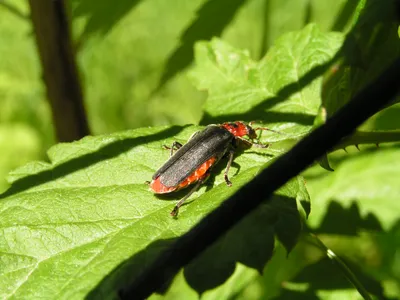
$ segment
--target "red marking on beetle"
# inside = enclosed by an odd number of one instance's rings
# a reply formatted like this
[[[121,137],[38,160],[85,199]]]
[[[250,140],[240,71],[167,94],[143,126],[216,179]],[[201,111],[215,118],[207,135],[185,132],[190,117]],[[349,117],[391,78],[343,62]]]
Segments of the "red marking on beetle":
[[[150,183],[150,187],[155,193],[159,194],[168,193],[184,188],[193,183],[208,176],[207,172],[214,163],[215,163],[216,159],[215,157],[212,157],[205,162],[201,165],[190,175],[183,181],[177,186],[173,187],[168,187],[162,184],[160,181],[159,177],[158,177]]]
[[[234,136],[244,137],[242,136],[248,135],[249,131],[246,125],[242,122],[236,121],[238,122],[234,122],[224,123],[220,126],[231,132]]]
[[[224,128],[231,133],[236,137],[242,137],[247,135],[250,139],[254,139],[258,137],[255,130],[270,130],[266,128],[260,128],[254,129],[250,126],[241,121],[237,121],[235,122],[227,122],[220,125],[220,127]]]
[[[216,159],[217,158],[213,157],[211,158],[205,162],[188,177],[182,182],[179,184],[179,188],[183,188],[201,179],[207,175],[206,173],[211,166],[215,163]]]
[[[160,182],[160,177],[158,177],[150,182],[150,187],[155,193],[160,194],[169,193],[174,191],[178,188],[176,187],[168,187],[164,185]]]

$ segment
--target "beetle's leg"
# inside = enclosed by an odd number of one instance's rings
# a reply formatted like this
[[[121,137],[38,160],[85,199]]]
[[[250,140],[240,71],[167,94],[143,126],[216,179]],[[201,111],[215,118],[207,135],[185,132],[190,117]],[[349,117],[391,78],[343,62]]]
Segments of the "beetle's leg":
[[[253,144],[253,143],[248,140],[245,139],[241,137],[236,137],[235,142],[236,140],[236,145],[238,145],[238,141],[243,144],[250,148]]]
[[[252,145],[253,146],[257,148],[268,148],[270,144],[265,144],[253,142],[251,143]]]
[[[230,168],[233,161],[234,154],[234,150],[232,149],[230,149],[229,152],[229,157],[226,169],[225,168],[224,177],[225,181],[228,186],[232,186],[232,184],[228,177],[228,173]]]
[[[172,156],[174,152],[174,150],[179,150],[182,146],[182,144],[176,141],[174,141],[171,148],[170,156]]]
[[[178,215],[179,211],[179,209],[188,198],[196,191],[205,180],[208,176],[205,176],[205,177],[199,180],[195,185],[188,193],[188,194],[183,197],[175,206],[174,208],[170,213],[171,216],[175,217]]]
[[[171,147],[164,145],[163,146],[164,149],[166,149],[170,150],[170,157],[172,156],[175,150],[179,150],[182,146],[182,144],[176,141],[174,141]]]

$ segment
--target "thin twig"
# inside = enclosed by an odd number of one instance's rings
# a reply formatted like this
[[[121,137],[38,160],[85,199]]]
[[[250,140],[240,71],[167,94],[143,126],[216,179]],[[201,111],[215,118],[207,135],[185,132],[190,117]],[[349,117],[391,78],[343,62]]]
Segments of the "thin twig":
[[[310,233],[308,234],[312,239],[310,243],[324,252],[328,258],[332,260],[340,269],[343,273],[347,280],[355,287],[362,297],[366,300],[372,300],[370,295],[365,288],[357,278],[351,270],[340,257],[339,257],[320,240],[315,234]]]
[[[164,252],[138,276],[134,282],[120,292],[122,299],[145,299],[157,290],[183,267],[218,239],[259,205],[264,202],[269,201],[273,192],[306,168],[341,141],[343,137],[350,135],[357,127],[391,101],[400,91],[398,80],[400,76],[400,59],[397,59],[380,77],[364,89],[352,100],[326,122],[302,140],[288,152],[278,158],[246,185],[239,190],[203,219],[187,233],[183,235],[168,249]]]

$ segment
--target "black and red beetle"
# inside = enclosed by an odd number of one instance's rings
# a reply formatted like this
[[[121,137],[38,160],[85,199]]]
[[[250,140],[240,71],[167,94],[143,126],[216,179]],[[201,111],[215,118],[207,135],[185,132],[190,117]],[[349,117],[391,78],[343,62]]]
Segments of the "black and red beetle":
[[[252,128],[251,123],[247,124],[239,121],[213,125],[208,125],[204,130],[194,133],[185,146],[175,141],[171,148],[165,147],[171,150],[171,156],[167,162],[159,169],[154,174],[150,183],[150,187],[153,192],[157,194],[161,194],[168,193],[182,189],[196,182],[194,187],[189,191],[187,195],[178,202],[170,213],[173,217],[177,215],[180,207],[200,186],[208,177],[211,169],[225,154],[229,153],[229,159],[224,173],[224,177],[227,185],[231,186],[232,184],[228,177],[228,172],[232,163],[235,150],[241,142],[249,146],[255,145],[265,148],[269,146],[253,142],[257,137],[256,130],[271,130],[266,128]],[[248,136],[250,140],[244,139],[243,136]],[[174,150],[177,150],[174,155]]]

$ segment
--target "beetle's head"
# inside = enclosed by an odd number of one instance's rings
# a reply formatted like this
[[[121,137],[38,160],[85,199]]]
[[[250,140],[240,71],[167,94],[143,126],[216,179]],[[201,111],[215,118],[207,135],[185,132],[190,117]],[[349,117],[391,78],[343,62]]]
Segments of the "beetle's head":
[[[250,139],[252,139],[252,140],[257,138],[257,134],[255,130],[256,129],[252,129],[254,128],[249,125],[245,124],[244,124],[246,128],[247,134]]]

